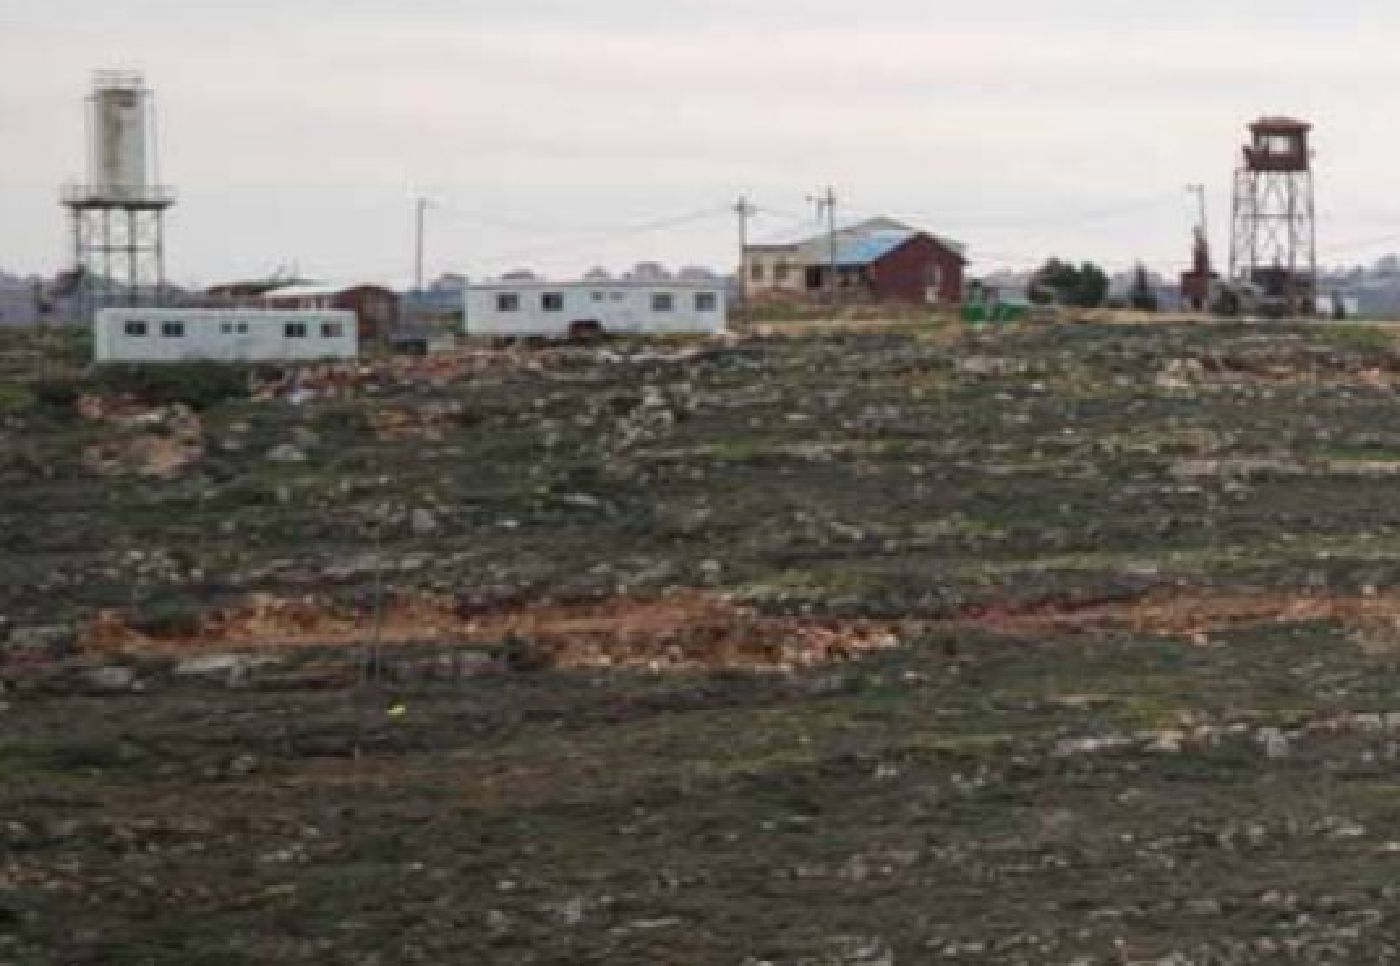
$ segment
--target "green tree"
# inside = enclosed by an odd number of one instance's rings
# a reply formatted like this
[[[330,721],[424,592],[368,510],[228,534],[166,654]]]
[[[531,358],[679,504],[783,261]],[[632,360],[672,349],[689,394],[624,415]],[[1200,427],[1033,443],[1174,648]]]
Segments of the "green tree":
[[[1155,288],[1144,265],[1138,262],[1134,271],[1134,279],[1129,298],[1129,304],[1133,309],[1148,312],[1157,312],[1159,308],[1159,303]]]
[[[1090,262],[1086,262],[1077,267],[1072,263],[1055,258],[1051,258],[1032,275],[1029,288],[1030,300],[1038,304],[1056,304],[1086,308],[1095,308],[1102,305],[1110,282],[1102,269]]]

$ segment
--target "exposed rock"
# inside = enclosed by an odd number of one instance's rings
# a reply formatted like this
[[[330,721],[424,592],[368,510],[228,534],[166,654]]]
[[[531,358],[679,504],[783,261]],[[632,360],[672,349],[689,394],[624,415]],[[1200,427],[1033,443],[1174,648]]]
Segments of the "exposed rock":
[[[436,516],[431,510],[424,508],[415,508],[410,515],[410,527],[414,535],[420,537],[429,536],[439,531],[439,524]]]
[[[281,443],[268,451],[265,458],[270,461],[281,463],[294,463],[305,462],[307,458],[306,454],[291,443]]]
[[[138,682],[133,669],[120,665],[98,665],[85,668],[82,673],[85,684],[92,689],[101,692],[121,692],[133,690]]]
[[[1275,727],[1267,727],[1259,730],[1255,738],[1262,747],[1267,757],[1276,760],[1286,758],[1290,753],[1290,743],[1282,730]]]

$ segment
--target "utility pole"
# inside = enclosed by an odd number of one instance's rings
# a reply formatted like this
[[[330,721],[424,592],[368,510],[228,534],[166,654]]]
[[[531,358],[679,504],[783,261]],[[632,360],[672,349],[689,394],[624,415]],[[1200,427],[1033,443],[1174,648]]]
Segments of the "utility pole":
[[[419,196],[416,200],[415,210],[416,214],[415,278],[415,294],[421,295],[423,288],[423,265],[425,213],[429,204],[427,197]]]
[[[837,200],[833,186],[828,186],[822,194],[808,198],[816,205],[818,221],[825,215],[827,221],[829,249],[828,284],[830,302],[834,310],[838,302],[837,248],[835,212]]]
[[[1187,185],[1187,191],[1197,197],[1199,214],[1198,219],[1198,227],[1202,237],[1207,237],[1206,185],[1198,183]]]
[[[748,289],[749,281],[746,257],[748,245],[748,219],[757,213],[757,208],[748,201],[746,197],[740,196],[733,209],[738,217],[739,247],[740,258],[739,262],[737,294],[739,301],[739,313],[741,324],[745,331],[750,330],[752,322]]]

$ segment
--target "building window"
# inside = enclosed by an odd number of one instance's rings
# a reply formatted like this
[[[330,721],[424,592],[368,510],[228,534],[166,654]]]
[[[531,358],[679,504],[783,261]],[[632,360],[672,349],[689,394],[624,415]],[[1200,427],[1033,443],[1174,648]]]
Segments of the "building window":
[[[244,335],[248,334],[249,326],[246,321],[241,321],[236,324],[236,330],[237,334]]]
[[[780,261],[775,265],[773,275],[775,283],[785,283],[788,278],[790,270],[790,266],[785,262]]]
[[[178,338],[183,337],[185,333],[185,324],[181,321],[166,321],[161,324],[161,333],[163,337]]]
[[[651,303],[653,312],[662,313],[673,311],[674,305],[674,297],[672,293],[666,292],[653,292]]]
[[[606,293],[599,291],[595,291],[591,293],[591,298],[593,302],[603,302],[606,297]]]
[[[512,292],[501,292],[496,294],[496,307],[498,312],[518,312],[520,305],[520,298],[518,293]]]
[[[764,272],[762,263],[756,261],[751,265],[750,274],[752,281],[757,282],[763,282]]]
[[[544,311],[549,312],[562,312],[564,308],[564,298],[563,293],[555,292],[546,292],[541,294],[541,306]]]
[[[225,321],[220,324],[220,332],[225,335],[232,334],[234,330],[234,326],[232,322]]]
[[[609,294],[612,301],[622,301],[624,297],[624,293],[619,291],[615,291]]]
[[[124,324],[124,333],[127,336],[142,337],[147,336],[148,328],[146,321],[126,321]]]
[[[718,306],[718,298],[717,293],[711,292],[696,292],[694,298],[694,304],[696,312],[708,313],[716,311]]]
[[[324,338],[341,338],[344,333],[343,323],[337,322],[325,322],[321,324],[321,336]]]
[[[306,323],[300,322],[288,322],[284,324],[284,337],[289,339],[294,338],[305,338],[307,335],[307,327]]]

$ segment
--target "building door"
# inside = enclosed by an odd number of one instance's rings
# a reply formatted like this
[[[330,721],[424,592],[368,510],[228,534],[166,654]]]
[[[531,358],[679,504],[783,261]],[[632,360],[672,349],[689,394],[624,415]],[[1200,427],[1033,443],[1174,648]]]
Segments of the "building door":
[[[940,266],[935,263],[929,265],[925,273],[924,299],[927,304],[935,304],[939,302],[941,297],[941,275]]]

